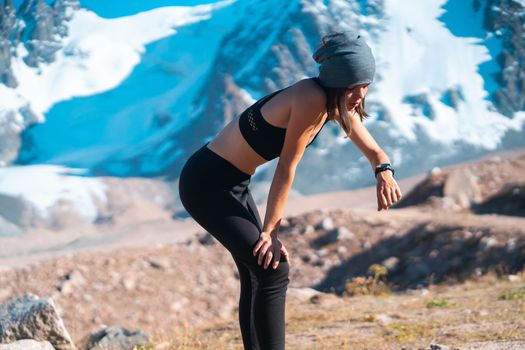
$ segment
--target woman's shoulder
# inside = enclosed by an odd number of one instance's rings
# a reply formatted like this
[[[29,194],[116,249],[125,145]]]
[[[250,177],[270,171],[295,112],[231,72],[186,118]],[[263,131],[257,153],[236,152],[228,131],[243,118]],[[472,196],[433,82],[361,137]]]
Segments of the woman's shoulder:
[[[321,106],[326,106],[326,95],[325,91],[319,83],[314,80],[316,79],[311,77],[309,78],[305,78],[298,81],[292,85],[290,91],[293,95],[294,98],[298,98],[303,101],[309,104],[318,104]]]

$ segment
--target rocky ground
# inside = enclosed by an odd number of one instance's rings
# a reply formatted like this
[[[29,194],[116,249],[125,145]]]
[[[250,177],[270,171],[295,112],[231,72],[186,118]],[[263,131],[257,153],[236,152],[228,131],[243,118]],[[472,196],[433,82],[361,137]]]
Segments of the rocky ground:
[[[287,301],[287,349],[430,349],[431,344],[442,344],[461,349],[525,349],[525,218],[521,211],[524,205],[520,184],[525,178],[525,152],[516,152],[442,169],[436,169],[415,186],[394,209],[378,212],[373,208],[356,206],[335,208],[317,203],[322,209],[311,209],[286,215],[279,237],[290,253],[291,280]],[[154,339],[155,349],[242,349],[237,320],[238,277],[233,260],[227,251],[210,235],[189,225],[178,241],[143,242],[132,246],[115,244],[106,249],[74,249],[41,259],[13,265],[0,273],[0,304],[25,292],[52,297],[75,343],[82,349],[90,334],[108,325],[142,330]],[[141,233],[162,227],[161,220],[138,226]]]
[[[442,350],[446,349],[477,350],[520,350],[525,348],[525,340],[523,336],[525,304],[522,297],[525,292],[524,274],[497,277],[493,272],[479,277],[474,277],[460,284],[434,285],[424,288],[396,293],[367,294],[339,297],[326,293],[317,293],[307,289],[293,289],[288,292],[286,324],[287,332],[287,349],[351,349]],[[236,320],[218,322],[209,326],[191,330],[174,338],[160,338],[156,345],[176,349],[241,349]]]

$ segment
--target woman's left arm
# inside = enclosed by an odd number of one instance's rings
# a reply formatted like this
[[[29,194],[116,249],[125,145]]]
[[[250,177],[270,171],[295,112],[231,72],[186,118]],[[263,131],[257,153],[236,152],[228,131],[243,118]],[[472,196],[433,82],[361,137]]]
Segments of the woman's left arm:
[[[383,163],[391,163],[388,157],[365,127],[361,121],[358,113],[354,111],[355,112],[350,112],[351,117],[350,120],[351,134],[348,135],[352,141],[368,159],[371,165],[373,172],[376,167]],[[400,188],[395,180],[391,171],[385,170],[377,174],[377,188],[378,210],[387,209],[396,202],[400,200],[402,196]]]

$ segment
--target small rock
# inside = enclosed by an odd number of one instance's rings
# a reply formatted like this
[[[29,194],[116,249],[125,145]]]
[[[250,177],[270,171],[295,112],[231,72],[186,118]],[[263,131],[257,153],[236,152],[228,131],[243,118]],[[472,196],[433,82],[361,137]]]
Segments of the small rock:
[[[72,294],[76,287],[84,286],[83,285],[87,282],[86,281],[84,277],[81,272],[77,270],[73,270],[73,271],[69,273],[62,277],[62,281],[59,287],[58,288],[60,292],[67,295],[68,294]]]
[[[328,253],[328,249],[326,248],[322,248],[317,250],[316,249],[315,254],[320,257],[324,256]]]
[[[165,259],[157,258],[151,258],[151,256],[149,259],[149,263],[151,267],[158,269],[165,270],[170,268],[171,266],[171,261],[170,263],[169,259],[163,258]]]
[[[136,285],[136,282],[134,278],[127,277],[122,280],[121,283],[125,290],[131,291],[131,290],[135,289]]]
[[[202,245],[213,245],[217,243],[215,237],[208,232],[204,232],[206,233],[200,235],[198,238],[198,242]]]
[[[313,261],[317,259],[317,255],[316,255],[313,253],[309,253],[301,256],[302,261],[306,263],[312,262]]]
[[[437,167],[433,167],[430,171],[430,173],[432,176],[436,176],[440,174],[441,174],[442,171],[441,168]]]
[[[319,226],[319,228],[327,231],[331,230],[334,228],[334,224],[332,218],[330,217],[325,217],[321,222]]]
[[[521,277],[519,275],[513,274],[511,274],[507,276],[508,280],[512,282],[519,282],[521,281]]]
[[[321,258],[320,258],[316,260],[313,265],[316,266],[324,266],[326,262],[326,260]]]
[[[219,307],[218,314],[220,318],[228,319],[232,316],[234,309],[231,305],[225,304],[223,304]]]
[[[516,247],[516,238],[512,238],[508,240],[506,244],[506,250],[509,252],[513,251]]]
[[[386,314],[378,314],[376,317],[376,319],[380,324],[385,325],[390,324],[393,320],[393,318]]]
[[[447,196],[445,196],[441,198],[441,207],[444,209],[448,209],[456,211],[458,211],[462,209],[462,207],[456,203],[453,199]]]
[[[95,324],[100,325],[102,324],[102,320],[99,316],[95,316],[91,318],[91,321]]]
[[[287,298],[290,298],[302,302],[310,300],[310,298],[319,293],[320,292],[312,288],[306,287],[300,288],[302,287],[288,287],[287,294]]]
[[[383,259],[382,265],[388,269],[390,271],[394,271],[398,266],[400,259],[394,256],[392,256],[388,258],[384,260]]]
[[[322,292],[318,292],[310,297],[309,302],[317,305],[321,304],[325,306],[331,306],[329,305],[339,304],[342,302],[341,299],[334,294],[332,293]]]
[[[493,237],[490,236],[486,236],[482,238],[481,239],[479,243],[480,249],[485,250],[497,245],[498,243],[497,239]]]
[[[196,243],[196,238],[192,238],[194,237],[188,239],[183,243],[187,246],[194,246]]]
[[[301,231],[301,234],[307,234],[305,235],[315,232],[315,229],[313,225],[306,225],[303,231]]]
[[[320,302],[320,298],[319,294],[317,294],[313,295],[310,299],[310,302],[313,304],[319,304]]]
[[[450,350],[450,347],[449,347],[445,345],[439,344],[435,343],[437,344],[431,344],[430,347],[431,350]]]
[[[336,242],[342,240],[354,240],[355,236],[354,233],[350,232],[347,228],[343,227],[338,227],[331,230],[322,236],[316,239],[313,244],[318,246],[322,246]]]
[[[113,270],[109,271],[109,276],[111,280],[113,283],[114,284],[118,283],[121,279],[121,274],[116,271]]]
[[[337,239],[340,240],[354,240],[355,238],[355,234],[345,227],[340,227],[336,228]]]
[[[183,297],[175,301],[170,304],[170,309],[173,311],[178,311],[184,308],[185,306],[185,305],[189,304],[189,299],[185,297]]]
[[[346,254],[348,252],[348,248],[345,246],[340,246],[337,248],[337,252],[340,254]]]
[[[489,313],[486,309],[482,309],[478,311],[479,315],[482,316],[488,316],[489,314]]]
[[[107,327],[91,335],[85,350],[104,350],[108,349],[117,350],[125,350],[134,348],[136,346],[144,346],[149,342],[149,338],[141,331],[130,331],[126,329],[118,327]]]

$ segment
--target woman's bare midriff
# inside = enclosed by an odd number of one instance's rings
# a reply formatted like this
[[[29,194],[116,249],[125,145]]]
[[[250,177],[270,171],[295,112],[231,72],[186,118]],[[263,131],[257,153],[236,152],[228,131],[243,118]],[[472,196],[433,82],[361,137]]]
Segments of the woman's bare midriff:
[[[240,131],[238,123],[238,117],[236,117],[228,124],[224,128],[207,146],[211,150],[234,165],[237,168],[246,174],[253,175],[257,167],[267,162],[267,160],[263,158],[253,150],[243,137]]]
[[[222,130],[207,146],[211,150],[223,158],[227,160],[240,170],[246,174],[253,175],[257,167],[267,161],[255,152],[245,140],[240,132],[238,121],[239,116],[237,116],[228,124]]]

